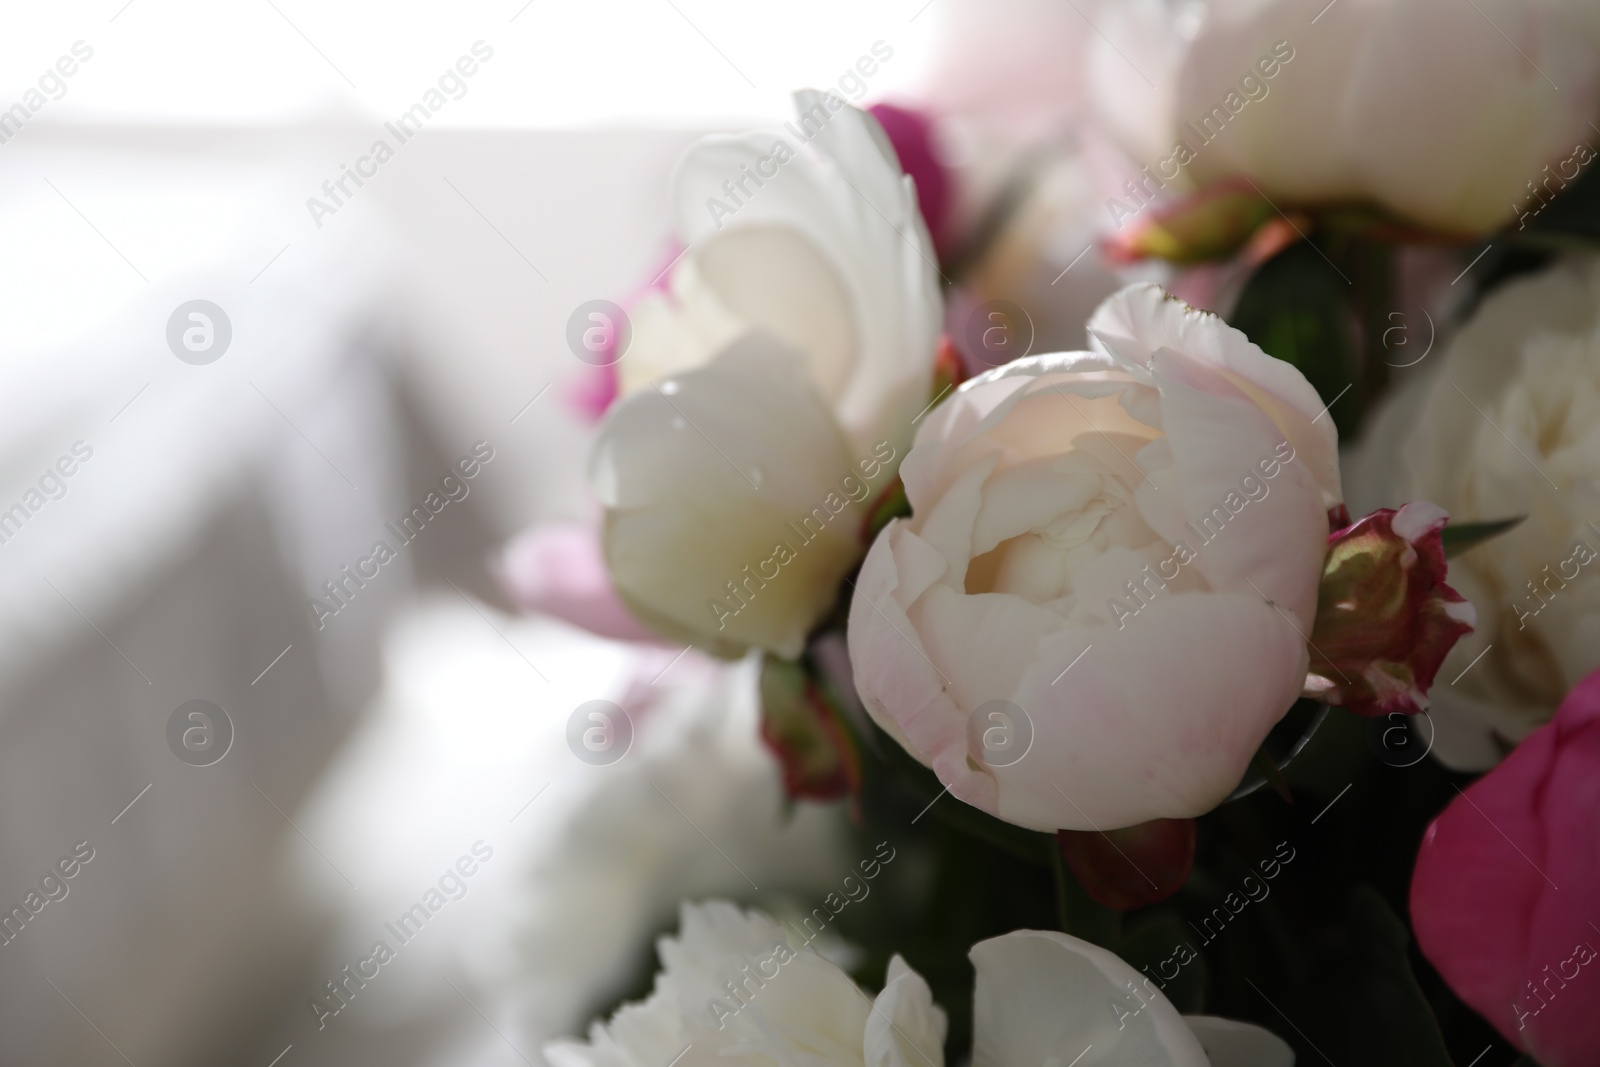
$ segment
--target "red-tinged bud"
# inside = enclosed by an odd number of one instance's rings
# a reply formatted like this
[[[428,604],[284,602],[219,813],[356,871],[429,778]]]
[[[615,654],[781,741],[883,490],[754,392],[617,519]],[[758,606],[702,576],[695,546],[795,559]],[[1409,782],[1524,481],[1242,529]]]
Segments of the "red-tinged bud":
[[[760,683],[762,706],[761,738],[780,763],[786,796],[798,800],[829,801],[857,795],[860,783],[860,763],[855,747],[838,711],[824,696],[819,685],[799,664],[769,656],[764,659]]]
[[[960,353],[948,335],[942,333],[936,356],[930,400],[930,407],[936,404],[946,396],[950,390],[959,385],[966,379],[967,375]]]
[[[1129,226],[1103,242],[1104,254],[1115,263],[1130,263],[1155,257],[1184,265],[1226,258],[1247,245],[1263,225],[1278,216],[1275,208],[1253,186],[1241,180],[1226,180],[1165,207],[1145,209]],[[1283,237],[1274,231],[1271,244],[1281,249]]]
[[[1449,515],[1432,503],[1413,502],[1397,510],[1381,509],[1331,534],[1319,591],[1318,609],[1310,642],[1311,666],[1304,695],[1363,715],[1380,716],[1396,712],[1414,714],[1428,707],[1427,693],[1443,660],[1458,639],[1474,629],[1474,607],[1445,583],[1447,566],[1441,535]]]
[[[1192,870],[1196,849],[1196,824],[1194,819],[1160,819],[1108,832],[1057,830],[1057,843],[1066,864],[1086,893],[1098,904],[1120,911],[1130,911],[1167,899],[1181,888]]]

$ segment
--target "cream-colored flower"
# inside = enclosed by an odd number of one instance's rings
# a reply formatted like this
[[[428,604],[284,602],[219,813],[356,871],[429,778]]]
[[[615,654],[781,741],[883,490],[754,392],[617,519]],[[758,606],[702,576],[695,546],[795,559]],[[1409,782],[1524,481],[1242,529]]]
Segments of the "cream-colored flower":
[[[779,131],[710,139],[691,148],[678,167],[673,194],[679,231],[688,248],[673,269],[670,294],[650,297],[636,310],[634,339],[618,366],[623,396],[606,417],[591,457],[590,480],[606,510],[603,547],[616,589],[631,609],[657,631],[726,655],[757,646],[793,658],[816,620],[832,605],[841,576],[860,558],[861,504],[888,482],[913,433],[912,421],[927,403],[942,311],[933,250],[913,190],[876,120],[832,95],[797,95],[800,118]]]
[[[648,1000],[623,1007],[606,1023],[593,1025],[587,1042],[552,1043],[544,1050],[553,1067],[624,1067],[673,1063],[699,1067],[943,1067],[946,1021],[926,982],[898,956],[892,957],[882,992],[870,998],[843,971],[798,942],[793,928],[754,912],[716,901],[683,907],[680,934],[658,944],[663,966]],[[979,943],[970,952],[975,971],[973,1067],[1031,1067],[1077,1063],[1092,1048],[1092,1062],[1106,1067],[1293,1067],[1293,1053],[1283,1041],[1261,1028],[1214,1017],[1182,1017],[1150,980],[1110,952],[1059,932],[1021,930]]]
[[[1461,639],[1445,661],[1433,692],[1434,754],[1457,769],[1485,769],[1550,717],[1571,686],[1600,665],[1600,491],[1600,263],[1570,263],[1512,283],[1491,295],[1444,351],[1402,373],[1415,375],[1377,414],[1349,467],[1351,496],[1357,512],[1425,498],[1449,510],[1454,524],[1527,516],[1523,524],[1451,561],[1450,583],[1477,608],[1477,631]]]
[[[683,904],[679,936],[663,938],[657,947],[664,966],[647,1001],[625,1006],[606,1024],[595,1023],[587,1043],[563,1042],[548,1045],[544,1053],[554,1067],[632,1067],[673,1062],[685,1067],[756,1067],[815,1064],[846,1067],[942,1067],[946,1016],[933,1002],[927,983],[897,956],[891,959],[883,992],[870,999],[844,971],[801,942],[793,929],[759,913],[715,900],[701,905]]]
[[[1230,0],[1177,4],[1153,0],[1111,5],[1089,66],[1100,117],[1142,166],[1181,189],[1243,174],[1279,204],[1371,201],[1418,223],[1451,232],[1483,232],[1515,218],[1545,176],[1541,168],[1567,158],[1579,142],[1594,142],[1590,122],[1600,116],[1600,50],[1583,25],[1594,18],[1578,0],[1478,0],[1466,8],[1452,0],[1344,0],[1317,15],[1298,0]]]
[[[857,687],[870,714],[960,798],[1001,818],[1034,829],[1108,829],[1209,811],[1236,786],[1261,742],[1302,690],[1331,508],[1341,500],[1334,431],[1314,390],[1292,365],[1273,359],[1228,325],[1147,285],[1130,287],[1108,300],[1089,322],[1095,351],[1029,357],[968,381],[923,423],[901,473],[914,514],[883,529],[861,568],[847,631]],[[1022,738],[1016,758],[993,759],[978,747],[991,723]]]

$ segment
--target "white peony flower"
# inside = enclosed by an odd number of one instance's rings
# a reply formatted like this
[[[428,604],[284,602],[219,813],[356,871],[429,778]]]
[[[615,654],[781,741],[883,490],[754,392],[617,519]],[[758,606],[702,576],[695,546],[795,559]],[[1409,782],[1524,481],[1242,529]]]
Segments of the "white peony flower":
[[[1372,201],[1403,217],[1443,231],[1470,233],[1490,230],[1522,214],[1546,172],[1595,135],[1589,124],[1600,115],[1600,49],[1582,24],[1593,17],[1578,0],[1480,0],[1469,6],[1450,0],[1342,0],[1318,14],[1298,0],[1226,0],[1177,4],[1157,0],[1132,0],[1105,13],[1105,37],[1095,42],[1090,68],[1100,118],[1155,178],[1183,189],[1243,174],[1279,204]]]
[[[1445,351],[1418,365],[1411,380],[1378,411],[1350,466],[1353,501],[1361,510],[1416,499],[1434,500],[1462,524],[1528,515],[1522,525],[1469,551],[1450,563],[1450,583],[1476,607],[1477,631],[1461,639],[1445,660],[1432,693],[1433,752],[1448,765],[1465,770],[1484,770],[1550,717],[1570,688],[1600,665],[1600,528],[1600,335],[1600,264],[1584,260],[1516,281],[1490,295]]]
[[[870,999],[845,972],[802,943],[794,930],[759,913],[715,901],[699,905],[683,904],[679,937],[662,939],[657,947],[664,966],[647,1001],[622,1007],[608,1024],[595,1023],[588,1043],[560,1042],[546,1046],[545,1055],[554,1067],[633,1067],[677,1062],[682,1067],[736,1067],[772,1064],[790,1067],[827,1064],[837,1067],[942,1067],[946,1023],[943,1011],[933,1004],[927,983],[897,956],[890,962],[884,990]]]
[[[727,655],[757,646],[794,658],[807,632],[832,603],[839,580],[860,556],[861,504],[888,482],[913,433],[912,421],[928,402],[941,313],[933,249],[918,210],[915,192],[876,120],[832,95],[798,93],[800,119],[772,132],[705,139],[688,152],[676,172],[673,195],[680,234],[688,248],[673,271],[670,295],[650,298],[636,311],[634,338],[618,368],[623,395],[602,424],[591,461],[591,483],[607,510],[603,543],[614,584],[631,609],[658,631]]]
[[[850,1067],[943,1067],[946,1022],[925,981],[897,955],[890,963],[883,991],[871,999],[840,969],[799,944],[791,928],[723,902],[683,905],[680,935],[660,941],[663,969],[648,1000],[621,1008],[607,1024],[595,1023],[587,1043],[557,1042],[544,1049],[553,1067],[617,1067],[677,1063],[687,1067]],[[1061,1067],[1080,1062],[1108,1067],[1293,1067],[1293,1053],[1283,1041],[1261,1028],[1221,1019],[1181,1016],[1151,981],[1113,954],[1063,933],[1023,930],[982,942],[969,953],[976,970],[972,1067]]]
[[[971,379],[924,422],[901,473],[914,514],[885,527],[863,563],[847,629],[857,687],[870,714],[960,798],[1008,821],[1036,829],[1113,829],[1158,818],[1195,816],[1215,806],[1237,785],[1258,746],[1303,688],[1331,508],[1341,500],[1334,430],[1316,393],[1295,368],[1268,356],[1233,328],[1147,285],[1130,287],[1105,302],[1088,327],[1097,351],[1031,357]],[[987,752],[990,723],[1015,732],[1021,752],[1000,760]]]

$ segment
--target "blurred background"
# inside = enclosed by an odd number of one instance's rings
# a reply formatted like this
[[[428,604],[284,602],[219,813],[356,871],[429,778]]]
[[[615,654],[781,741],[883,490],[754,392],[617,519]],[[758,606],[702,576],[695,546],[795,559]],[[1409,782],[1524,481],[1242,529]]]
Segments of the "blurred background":
[[[756,740],[752,675],[675,648],[615,643],[512,609],[494,576],[503,545],[535,521],[585,519],[583,464],[590,427],[571,400],[589,370],[567,345],[568,321],[585,301],[624,298],[659,268],[669,235],[668,180],[678,152],[698,135],[787,118],[793,88],[833,86],[876,41],[893,49],[859,99],[912,98],[937,82],[938,42],[962,9],[951,0],[738,4],[721,0],[390,2],[99,0],[61,5],[5,4],[0,50],[0,733],[0,1064],[542,1064],[541,1041],[578,1030],[647,966],[650,936],[671,925],[679,897],[828,883],[842,832],[837,810],[784,813],[773,765]],[[623,701],[638,725],[626,758],[603,767],[575,760],[566,738],[574,708],[599,698]]]

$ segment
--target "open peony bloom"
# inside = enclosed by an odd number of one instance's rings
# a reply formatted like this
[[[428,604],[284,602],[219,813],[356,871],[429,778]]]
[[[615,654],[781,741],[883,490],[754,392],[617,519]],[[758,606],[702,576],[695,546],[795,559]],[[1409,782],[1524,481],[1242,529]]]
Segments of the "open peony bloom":
[[[1222,0],[1180,6],[1159,0],[1129,0],[1107,6],[1089,61],[1091,88],[1101,119],[1146,173],[1143,193],[1111,211],[1120,219],[1163,188],[1182,193],[1233,176],[1247,176],[1281,206],[1366,201],[1445,233],[1491,231],[1539,204],[1577,174],[1573,150],[1593,137],[1588,123],[1600,116],[1600,49],[1582,25],[1593,20],[1587,0],[1347,0],[1319,13],[1298,0]]]
[[[658,944],[664,966],[647,1001],[623,1007],[607,1024],[594,1024],[588,1043],[558,1042],[544,1049],[552,1067],[612,1067],[680,1063],[685,1067],[760,1067],[825,1063],[837,1067],[943,1067],[946,1022],[925,981],[898,956],[891,959],[883,992],[870,998],[842,970],[799,943],[798,928],[722,902],[683,905],[681,933]],[[977,971],[972,1067],[1073,1063],[1090,1045],[1096,1050],[1090,1062],[1111,1067],[1293,1067],[1293,1053],[1283,1041],[1261,1028],[1211,1017],[1182,1017],[1149,979],[1111,953],[1062,933],[1022,930],[980,943],[969,954]]]
[[[604,550],[614,586],[634,613],[658,632],[730,656],[756,646],[793,659],[809,630],[833,602],[841,578],[860,557],[861,505],[889,481],[913,434],[912,421],[928,401],[942,309],[932,248],[914,193],[877,121],[833,95],[798,93],[799,119],[771,132],[705,139],[687,152],[675,175],[673,197],[684,254],[672,269],[670,292],[648,295],[633,311],[633,342],[617,367],[621,394],[600,428],[590,463],[590,482],[605,508]]]
[[[1592,581],[1600,556],[1600,531],[1591,523],[1600,512],[1600,322],[1600,264],[1577,261],[1514,281],[1491,294],[1445,349],[1404,373],[1404,387],[1378,409],[1346,473],[1352,508],[1364,511],[1424,498],[1448,510],[1454,523],[1477,523],[1527,516],[1517,527],[1474,547],[1451,561],[1450,582],[1476,608],[1477,631],[1461,639],[1444,661],[1429,713],[1435,728],[1434,755],[1455,769],[1484,770],[1551,717],[1567,692],[1600,665],[1600,582]]]
[[[942,1067],[946,1021],[943,1011],[933,1003],[928,984],[897,956],[890,961],[884,990],[870,999],[844,971],[801,942],[793,926],[724,902],[682,905],[680,934],[657,943],[663,967],[647,1000],[622,1007],[607,1024],[595,1023],[587,1043],[565,1042],[548,1045],[544,1054],[553,1067],[633,1067],[676,1063],[681,1067],[764,1067],[771,1065],[825,1063],[839,1067]]]
[[[1457,994],[1543,1067],[1588,1067],[1600,1058],[1600,858],[1600,840],[1595,821],[1600,804],[1600,672],[1585,678],[1566,698],[1552,722],[1533,733],[1498,766],[1463,792],[1427,829],[1417,858],[1410,894],[1411,916],[1419,947]]]
[[[1095,351],[1026,358],[968,381],[924,422],[900,471],[914,515],[887,525],[867,554],[851,609],[847,636],[858,689],[872,717],[966,802],[1033,830],[1106,830],[1208,812],[1237,785],[1258,746],[1302,690],[1328,532],[1327,514],[1341,499],[1334,429],[1315,391],[1294,367],[1267,356],[1235,329],[1145,284],[1110,297],[1088,325]]]
[[[1330,535],[1315,627],[1310,638],[1312,661],[1306,694],[1362,715],[1413,714],[1428,708],[1428,694],[1442,660],[1461,636],[1472,631],[1475,617],[1474,607],[1444,582],[1447,567],[1441,535],[1449,516],[1438,506],[1418,501],[1394,510],[1381,509]]]

